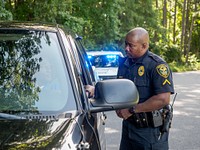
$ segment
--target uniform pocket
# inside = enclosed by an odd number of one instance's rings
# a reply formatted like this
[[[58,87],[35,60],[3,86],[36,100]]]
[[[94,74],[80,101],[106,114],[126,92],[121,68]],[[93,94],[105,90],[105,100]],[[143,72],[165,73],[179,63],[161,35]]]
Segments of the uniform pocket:
[[[135,86],[136,84],[140,97],[140,98],[142,101],[148,99],[152,93],[149,85],[149,80],[140,79],[136,79],[135,82]]]
[[[138,87],[144,87],[142,86],[147,87],[148,87],[148,81],[143,79],[137,79],[136,78],[135,83]]]

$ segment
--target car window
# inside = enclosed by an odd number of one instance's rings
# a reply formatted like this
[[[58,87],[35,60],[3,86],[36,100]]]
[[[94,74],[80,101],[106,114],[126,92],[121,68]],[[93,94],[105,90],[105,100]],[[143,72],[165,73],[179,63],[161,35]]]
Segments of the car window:
[[[90,62],[87,56],[87,54],[80,40],[81,39],[77,39],[76,46],[78,50],[79,48],[79,56],[81,61],[81,65],[83,72],[83,78],[86,78],[82,80],[84,80],[84,85],[93,85],[96,81],[95,79],[93,70],[91,64],[90,66]]]
[[[57,35],[56,33],[52,32],[37,31],[19,30],[0,30],[0,70],[1,74],[0,79],[0,103],[1,101],[0,111],[62,111],[62,109],[69,110],[74,109],[74,98],[69,77],[67,69],[65,65]]]
[[[76,76],[80,77],[83,85],[87,85],[88,84],[92,85],[95,79],[94,78],[93,72],[91,66],[88,64],[90,63],[87,57],[87,55],[84,49],[84,48],[81,43],[79,39],[75,40],[70,36],[67,36],[67,40],[69,41],[70,45],[68,45],[67,47],[66,42],[64,44],[69,52],[70,52],[70,55],[72,55],[72,60],[73,58],[74,63],[76,66],[74,67],[76,71],[77,69],[78,74],[74,76]],[[79,82],[77,79],[77,83]],[[81,86],[80,84],[79,86]]]
[[[72,69],[70,73],[74,78],[75,81],[73,85],[75,89],[75,92],[77,92],[77,94],[75,94],[76,98],[77,106],[82,106],[80,109],[85,107],[85,102],[84,95],[85,89],[83,89],[83,85],[85,85],[89,82],[88,79],[89,76],[85,74],[85,68],[82,66],[85,66],[85,64],[83,64],[81,53],[81,49],[79,49],[75,40],[70,35],[66,35],[66,33],[62,31],[60,31],[63,41],[63,43],[66,49],[66,53],[71,57],[69,61],[70,61],[71,69]],[[67,36],[64,36],[65,35]]]

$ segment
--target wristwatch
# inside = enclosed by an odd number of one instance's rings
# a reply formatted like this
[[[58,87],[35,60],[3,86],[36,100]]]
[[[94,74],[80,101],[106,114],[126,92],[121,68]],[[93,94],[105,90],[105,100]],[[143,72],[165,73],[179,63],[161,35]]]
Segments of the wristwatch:
[[[129,108],[129,113],[134,114],[135,112],[136,105],[132,106],[134,107]]]

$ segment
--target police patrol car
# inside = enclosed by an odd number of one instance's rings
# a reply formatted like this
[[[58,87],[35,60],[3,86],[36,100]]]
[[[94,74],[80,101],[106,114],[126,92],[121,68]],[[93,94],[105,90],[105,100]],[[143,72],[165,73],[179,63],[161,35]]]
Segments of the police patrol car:
[[[108,79],[112,79],[116,78],[118,70],[118,66],[119,64],[118,59],[121,57],[123,57],[123,54],[119,51],[90,51],[88,52],[87,53],[88,57],[91,63],[91,65],[95,67],[95,70],[98,75],[100,79],[101,80]]]

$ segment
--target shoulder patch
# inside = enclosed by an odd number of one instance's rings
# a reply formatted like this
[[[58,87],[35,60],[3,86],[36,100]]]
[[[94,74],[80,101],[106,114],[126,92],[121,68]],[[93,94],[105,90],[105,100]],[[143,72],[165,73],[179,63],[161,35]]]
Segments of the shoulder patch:
[[[169,76],[170,72],[167,66],[168,65],[162,64],[161,64],[157,66],[156,69],[159,75],[165,78],[167,78]]]

